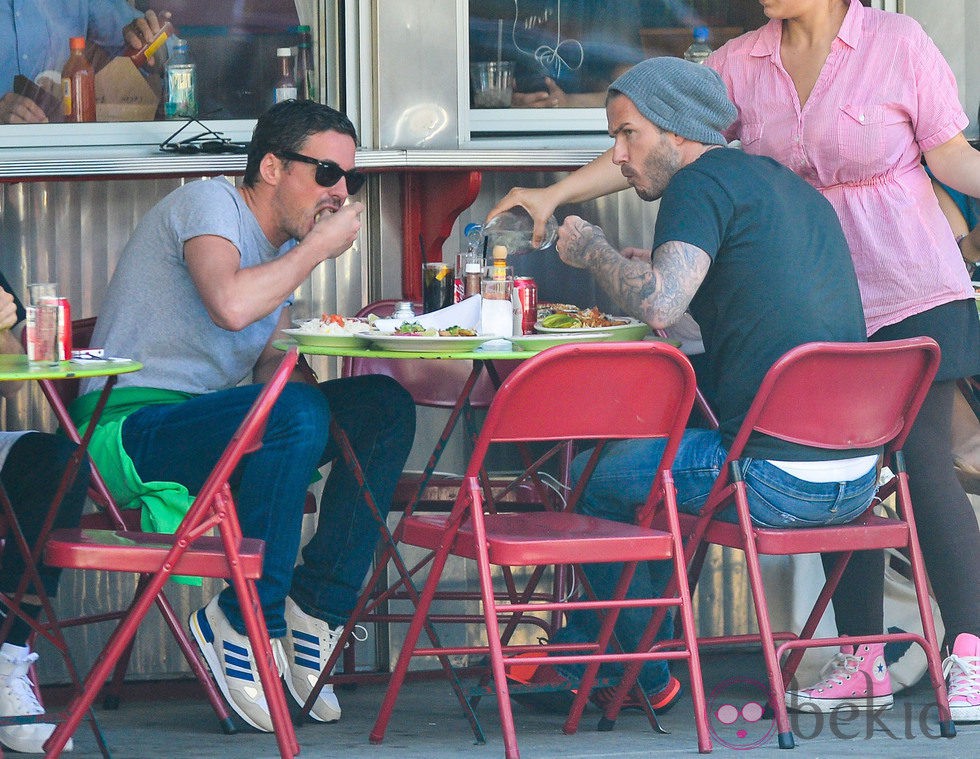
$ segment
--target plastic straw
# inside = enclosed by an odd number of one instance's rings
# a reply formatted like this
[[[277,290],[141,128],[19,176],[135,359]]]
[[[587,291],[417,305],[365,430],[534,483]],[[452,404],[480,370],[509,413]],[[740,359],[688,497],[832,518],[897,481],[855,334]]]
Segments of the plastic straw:
[[[502,60],[502,50],[503,28],[503,19],[498,19],[497,49],[497,55],[496,60],[499,68],[499,66]]]

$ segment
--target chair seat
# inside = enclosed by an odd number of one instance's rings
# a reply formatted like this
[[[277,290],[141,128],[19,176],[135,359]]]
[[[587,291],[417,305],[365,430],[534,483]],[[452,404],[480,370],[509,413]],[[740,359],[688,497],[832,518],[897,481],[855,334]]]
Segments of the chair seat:
[[[771,555],[790,555],[806,553],[839,552],[851,550],[866,550],[905,547],[908,542],[908,530],[907,523],[866,513],[851,523],[824,527],[789,529],[773,529],[755,526],[756,544],[760,553]],[[705,537],[708,542],[734,548],[740,548],[744,542],[738,524],[714,520],[708,526]],[[681,532],[686,535],[690,534],[697,520],[696,515],[680,514]]]
[[[670,533],[642,528],[629,524],[612,522],[578,514],[561,512],[521,513],[489,514],[485,516],[489,557],[492,564],[514,566],[587,562],[625,561],[672,558],[672,547]],[[407,518],[404,522],[403,542],[433,550],[438,547],[446,530],[447,515],[424,514]],[[477,552],[474,536],[469,521],[461,526],[451,553],[475,560]]]
[[[45,548],[45,563],[49,565],[91,570],[129,571],[139,573],[152,573],[160,570],[162,561],[173,544],[174,536],[170,534],[150,533],[131,531],[87,529],[60,529],[52,531]],[[228,577],[231,571],[220,537],[203,536],[192,543],[176,563],[172,573],[177,574],[224,578]],[[261,578],[264,544],[262,540],[243,538],[239,547],[242,571],[247,579]]]

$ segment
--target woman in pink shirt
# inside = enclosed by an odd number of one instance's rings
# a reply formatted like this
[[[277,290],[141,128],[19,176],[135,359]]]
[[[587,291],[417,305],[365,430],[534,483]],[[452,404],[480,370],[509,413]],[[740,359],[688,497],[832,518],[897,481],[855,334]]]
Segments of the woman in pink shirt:
[[[912,18],[866,8],[857,0],[760,0],[769,23],[726,44],[706,61],[722,76],[739,113],[727,136],[741,141],[744,151],[774,157],[816,187],[835,207],[852,252],[871,341],[927,334],[939,342],[944,359],[905,447],[920,542],[953,651],[946,663],[950,671],[950,704],[955,722],[980,720],[980,532],[971,506],[956,477],[950,447],[950,420],[956,378],[980,372],[980,329],[969,279],[956,242],[920,162],[923,154],[937,179],[970,196],[980,196],[980,157],[961,133],[969,121],[958,100],[955,79],[937,48]],[[845,704],[860,709],[890,707],[893,697],[887,672],[873,666],[883,657],[883,646],[843,647],[821,683],[787,694],[788,705],[828,711]],[[515,205],[525,206],[540,224],[561,204],[590,200],[628,187],[608,152],[549,188],[515,188],[491,210],[490,216]],[[855,555],[833,600],[840,634],[875,634],[883,628],[882,592],[883,556],[877,552]]]

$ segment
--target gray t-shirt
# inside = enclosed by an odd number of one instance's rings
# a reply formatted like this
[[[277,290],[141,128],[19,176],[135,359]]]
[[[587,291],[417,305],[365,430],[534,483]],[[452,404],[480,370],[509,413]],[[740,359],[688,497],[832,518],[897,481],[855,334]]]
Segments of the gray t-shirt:
[[[144,370],[119,376],[118,385],[156,388],[201,394],[233,387],[248,377],[273,332],[286,301],[272,313],[238,332],[221,329],[211,320],[190,275],[182,252],[185,241],[203,234],[227,238],[240,252],[242,269],[273,260],[280,252],[268,241],[257,220],[233,185],[221,178],[190,182],[169,194],[144,216],[127,244],[113,274],[93,333],[92,346],[105,348],[106,355],[129,357],[144,363]],[[102,387],[104,377],[83,382],[83,393]]]

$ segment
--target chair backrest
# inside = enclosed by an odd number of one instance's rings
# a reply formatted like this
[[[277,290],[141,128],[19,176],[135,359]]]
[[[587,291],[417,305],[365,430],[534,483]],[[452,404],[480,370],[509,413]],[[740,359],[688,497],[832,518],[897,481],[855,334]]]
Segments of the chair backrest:
[[[273,406],[280,396],[298,361],[298,349],[294,346],[287,351],[272,378],[266,383],[237,429],[206,480],[195,497],[194,502],[177,531],[178,535],[198,536],[222,520],[223,508],[215,503],[230,501],[229,479],[244,455],[260,448],[266,422]],[[240,535],[235,517],[232,527],[232,532]]]
[[[763,381],[729,452],[729,460],[739,457],[752,433],[757,432],[799,444],[834,450],[858,449],[886,446],[889,452],[901,448],[937,370],[940,357],[938,345],[931,339],[925,337],[873,343],[808,343],[790,350],[772,366]]]
[[[423,359],[393,359],[362,357],[345,357],[342,364],[342,376],[346,377],[373,374],[382,374],[394,378],[411,394],[416,404],[424,406],[450,408],[456,403],[472,369],[472,362],[459,360],[447,361],[434,361]],[[469,397],[470,406],[481,408],[488,407],[494,394],[493,382],[485,373],[481,373]],[[356,315],[361,317],[374,314],[380,317],[389,317],[398,301],[391,299],[375,301],[362,309]],[[509,372],[515,362],[511,361],[494,362],[494,366],[501,379]],[[414,307],[417,312],[421,310],[421,305],[416,303]]]
[[[670,344],[648,341],[626,343],[583,343],[562,345],[548,349],[521,363],[502,384],[492,402],[467,469],[467,476],[477,477],[489,444],[500,442],[613,439],[668,437],[669,441],[662,462],[662,468],[670,467],[692,407],[696,385],[693,369],[685,356]]]

